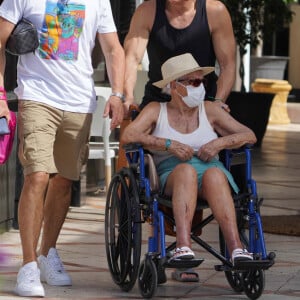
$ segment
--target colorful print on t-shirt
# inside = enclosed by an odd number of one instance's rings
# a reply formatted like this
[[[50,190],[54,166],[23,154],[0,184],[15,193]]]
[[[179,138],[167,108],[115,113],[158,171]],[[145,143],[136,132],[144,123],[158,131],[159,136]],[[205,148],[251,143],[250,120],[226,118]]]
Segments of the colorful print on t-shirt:
[[[85,17],[85,4],[74,4],[67,2],[70,0],[59,0],[55,2],[47,0],[46,5],[45,19],[43,23],[42,30],[40,36],[40,40],[39,53],[42,58],[47,59],[52,59],[56,60],[60,59],[67,60],[77,60],[79,48],[79,38],[81,34]]]

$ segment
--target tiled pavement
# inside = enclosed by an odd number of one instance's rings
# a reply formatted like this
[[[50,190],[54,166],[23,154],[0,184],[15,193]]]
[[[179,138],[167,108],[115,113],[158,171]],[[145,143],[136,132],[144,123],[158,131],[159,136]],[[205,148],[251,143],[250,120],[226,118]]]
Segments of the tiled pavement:
[[[104,237],[104,197],[85,197],[83,201],[84,205],[79,208],[71,208],[59,239],[57,247],[67,269],[72,277],[73,287],[52,287],[45,284],[46,299],[137,299],[141,298],[137,285],[128,293],[123,292],[113,282],[109,273],[106,261]],[[291,125],[285,125],[269,126],[261,148],[253,151],[253,174],[258,184],[258,194],[265,199],[262,209],[262,215],[267,215],[300,214],[300,123]],[[264,292],[260,299],[300,299],[300,237],[269,234],[265,234],[267,251],[273,251],[277,254],[275,266],[265,272],[266,281]],[[179,283],[170,279],[171,270],[167,269],[168,282],[158,287],[155,299],[248,299],[244,294],[236,294],[229,286],[223,273],[214,271],[214,264],[219,263],[210,255],[195,245],[194,249],[197,257],[204,257],[205,261],[197,269],[200,275],[200,283]],[[0,264],[0,299],[21,299],[12,293],[21,259],[20,240],[16,229],[1,235],[1,251],[6,253],[5,263]],[[214,222],[206,227],[203,234],[213,246],[218,247],[217,224]],[[145,234],[142,241],[145,248],[147,238]]]

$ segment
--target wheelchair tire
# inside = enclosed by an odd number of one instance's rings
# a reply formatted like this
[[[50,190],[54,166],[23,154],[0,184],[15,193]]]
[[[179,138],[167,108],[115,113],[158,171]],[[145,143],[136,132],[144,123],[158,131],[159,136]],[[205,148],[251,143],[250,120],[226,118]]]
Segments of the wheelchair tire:
[[[243,281],[244,291],[248,298],[253,300],[258,299],[261,295],[264,289],[265,285],[265,280],[264,271],[262,270],[251,270],[251,271],[244,273],[243,274]]]
[[[244,275],[240,272],[232,271],[225,271],[225,275],[227,280],[231,287],[235,292],[240,293],[244,291],[243,281],[242,276]]]
[[[108,264],[114,282],[124,291],[130,291],[133,287],[137,278],[140,260],[141,250],[141,216],[139,202],[139,191],[137,182],[133,172],[130,168],[123,168],[113,176],[107,194],[105,214],[105,238],[106,252]]]
[[[157,283],[158,285],[163,284],[167,282],[167,277],[165,269],[162,265],[161,263],[161,259],[156,257],[156,258],[153,259],[154,263],[156,267],[157,275]]]
[[[144,299],[145,298],[152,298],[154,295],[157,288],[157,284],[158,278],[156,266],[151,257],[145,257],[147,258],[143,260],[140,265],[139,272],[138,284],[140,292]]]

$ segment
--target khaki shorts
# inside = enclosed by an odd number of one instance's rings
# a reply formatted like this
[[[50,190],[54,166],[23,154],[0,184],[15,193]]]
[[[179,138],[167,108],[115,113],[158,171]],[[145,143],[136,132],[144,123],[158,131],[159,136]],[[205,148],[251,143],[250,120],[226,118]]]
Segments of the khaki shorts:
[[[72,180],[78,180],[79,178],[82,166],[87,162],[88,156],[88,149],[89,135],[92,117],[90,113],[86,114],[76,113],[63,111],[35,101],[20,100],[18,110],[18,124],[19,148],[18,155],[21,163],[24,169],[24,176],[36,172],[45,172],[50,174],[57,173],[66,178]]]

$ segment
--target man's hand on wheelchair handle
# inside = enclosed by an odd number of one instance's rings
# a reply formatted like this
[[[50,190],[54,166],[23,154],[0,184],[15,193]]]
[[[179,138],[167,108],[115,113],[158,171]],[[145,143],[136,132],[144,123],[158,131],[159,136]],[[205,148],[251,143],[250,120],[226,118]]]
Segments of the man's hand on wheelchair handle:
[[[103,115],[104,118],[108,117],[111,118],[111,122],[110,127],[111,130],[115,128],[120,125],[123,119],[124,114],[122,102],[121,102],[120,98],[113,95],[111,95],[107,101],[105,107]]]
[[[230,113],[230,109],[229,106],[220,99],[219,99],[215,101],[214,100],[214,104],[218,107],[219,107],[225,111],[229,113]]]
[[[124,114],[124,119],[131,119],[132,117],[132,111],[134,110],[139,111],[139,106],[136,102],[134,98],[127,98],[126,96],[125,101],[123,104]]]

